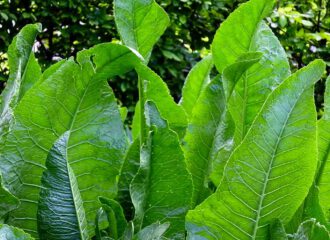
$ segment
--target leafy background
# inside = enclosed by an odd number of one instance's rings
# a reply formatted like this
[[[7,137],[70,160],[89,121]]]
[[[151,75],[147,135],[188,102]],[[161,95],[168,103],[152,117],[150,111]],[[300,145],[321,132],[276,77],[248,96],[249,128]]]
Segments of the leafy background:
[[[36,55],[43,69],[62,58],[66,58],[77,53],[84,48],[88,48],[98,43],[111,41],[117,42],[119,38],[115,27],[112,0],[60,0],[56,1],[28,0],[24,1],[16,0],[0,0],[0,89],[2,89],[8,76],[8,69],[6,52],[11,40],[26,23],[42,22],[43,31],[38,37],[35,47]],[[209,47],[216,30],[221,22],[241,3],[246,0],[156,0],[169,14],[171,22],[169,27],[154,49],[149,66],[158,73],[167,83],[175,100],[179,100],[182,86],[186,76],[193,65],[203,57],[209,53]],[[308,0],[304,1],[278,0],[276,9],[267,21],[285,48],[289,57],[292,68],[297,69],[303,67],[316,58],[323,58],[328,63],[327,72],[330,73],[330,0]],[[109,79],[110,84],[119,100],[123,105],[127,106],[131,117],[138,95],[136,87],[137,81],[133,72],[125,76]],[[320,81],[316,88],[315,96],[320,115],[322,110],[324,86],[324,81]]]

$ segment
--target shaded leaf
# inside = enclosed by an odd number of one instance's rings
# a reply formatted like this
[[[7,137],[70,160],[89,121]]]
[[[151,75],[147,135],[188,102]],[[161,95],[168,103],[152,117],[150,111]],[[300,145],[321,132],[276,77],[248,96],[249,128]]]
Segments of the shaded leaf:
[[[147,124],[152,130],[148,138],[147,144],[142,146],[140,158],[140,168],[131,185],[131,195],[135,210],[135,220],[137,226],[144,227],[150,225],[156,221],[167,222],[171,224],[166,236],[172,239],[181,239],[185,236],[184,225],[184,217],[191,205],[192,184],[190,175],[186,169],[186,165],[177,134],[168,128],[168,124],[160,115],[155,105],[151,102],[147,102],[145,116],[146,114]]]
[[[3,186],[1,172],[0,175],[0,219],[6,214],[11,211],[15,209],[16,209],[19,204],[19,200],[13,195]]]
[[[78,185],[76,177],[68,161],[68,144],[70,132],[66,132],[55,142],[48,155],[46,162],[46,169],[43,174],[41,181],[42,187],[40,193],[37,216],[38,220],[38,231],[40,239],[58,240],[75,239],[79,239],[86,240],[90,238],[87,229],[87,224],[85,211],[80,193],[81,190]]]
[[[324,226],[319,223],[316,219],[309,219],[311,220],[307,220],[300,225],[298,230],[297,233],[293,234],[294,235],[289,235],[289,239],[292,240],[315,240],[319,239],[326,240],[330,239],[330,237],[329,233]]]
[[[7,240],[33,240],[33,239],[30,235],[26,233],[22,230],[14,227],[3,224],[0,224],[0,239]]]
[[[146,227],[137,233],[133,238],[133,240],[158,240],[165,239],[167,238],[163,238],[163,236],[170,226],[170,224],[168,223],[164,223],[162,224],[158,222],[156,223],[154,223]]]

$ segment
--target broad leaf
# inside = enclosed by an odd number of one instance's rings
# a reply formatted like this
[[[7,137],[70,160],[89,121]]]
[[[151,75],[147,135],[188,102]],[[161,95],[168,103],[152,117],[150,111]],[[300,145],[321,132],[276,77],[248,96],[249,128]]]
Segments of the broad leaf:
[[[143,82],[144,88],[144,100],[147,101],[149,100],[155,102],[161,114],[167,121],[171,129],[178,133],[179,137],[183,138],[186,130],[187,124],[187,118],[184,109],[180,106],[176,104],[173,98],[170,94],[169,90],[167,86],[159,76],[149,68],[143,64],[137,64],[136,70],[139,76]]]
[[[194,107],[198,99],[205,87],[209,84],[210,80],[210,72],[213,67],[213,60],[211,55],[206,57],[194,66],[189,73],[185,81],[182,91],[182,97],[179,104],[183,107],[186,112],[188,117],[190,117],[192,113]]]
[[[169,23],[169,19],[165,11],[153,0],[114,0],[114,13],[116,25],[121,38],[125,45],[138,51],[147,62],[153,47],[160,37],[163,34]]]
[[[13,110],[22,97],[40,77],[41,73],[40,67],[35,59],[32,49],[36,36],[41,30],[41,24],[29,24],[24,27],[13,40],[8,50],[8,61],[10,70],[10,74],[4,90],[1,95],[0,104],[0,136],[4,135],[8,129],[13,114]]]
[[[87,229],[87,224],[85,211],[81,197],[79,188],[76,177],[68,161],[68,144],[70,132],[66,132],[55,142],[48,155],[46,162],[46,169],[43,174],[41,181],[42,187],[40,193],[37,216],[38,220],[38,231],[40,239],[55,240],[62,240],[77,239],[86,240],[90,239]]]
[[[268,98],[247,135],[241,144],[233,153],[226,166],[223,179],[215,193],[195,209],[189,212],[187,216],[187,227],[190,239],[200,238],[217,239],[268,239],[268,226],[273,219],[278,219],[285,224],[289,221],[306,196],[313,180],[317,164],[316,133],[316,113],[314,108],[313,89],[314,83],[322,76],[325,66],[322,61],[317,60],[285,80]]]
[[[26,233],[22,230],[14,227],[3,224],[0,224],[0,239],[7,240],[33,240],[33,239],[30,235]]]
[[[35,236],[37,228],[36,223],[37,202],[39,197],[41,175],[44,169],[45,160],[49,150],[55,140],[66,131],[71,131],[68,147],[68,160],[77,179],[86,214],[90,234],[93,234],[96,211],[100,206],[98,196],[113,198],[117,191],[116,181],[128,143],[115,98],[106,81],[117,74],[122,74],[131,69],[138,59],[130,50],[123,46],[112,44],[101,44],[78,54],[79,65],[71,59],[58,64],[47,72],[46,78],[30,89],[20,102],[15,111],[16,122],[4,144],[0,146],[0,170],[7,173],[4,177],[5,186],[21,200],[21,206],[10,215],[9,223],[22,228]]]
[[[186,213],[191,206],[192,185],[190,175],[186,169],[186,163],[180,145],[178,136],[174,131],[170,130],[166,121],[162,119],[155,105],[147,101],[146,110],[146,114],[147,124],[152,130],[148,138],[147,144],[142,146],[140,161],[140,168],[131,185],[131,195],[133,203],[135,207],[135,222],[142,227],[148,226],[156,221],[167,222],[171,224],[166,236],[172,239],[183,239],[184,235],[184,218]]]
[[[319,187],[320,193],[320,203],[324,212],[326,215],[328,221],[330,221],[330,77],[326,81],[325,101],[325,105],[324,114],[322,118],[318,123],[318,133],[319,155],[319,167],[318,172],[316,178],[316,183]]]
[[[297,233],[293,234],[294,235],[289,235],[289,239],[292,240],[329,240],[330,238],[329,232],[328,232],[324,226],[319,223],[316,219],[309,219],[302,223],[299,227]]]
[[[259,28],[261,22],[267,15],[271,13],[274,4],[274,0],[251,0],[243,4],[224,21],[216,33],[212,45],[212,54],[214,57],[214,63],[220,73],[228,66],[234,63],[241,54],[257,50],[252,47],[256,39],[255,35]]]

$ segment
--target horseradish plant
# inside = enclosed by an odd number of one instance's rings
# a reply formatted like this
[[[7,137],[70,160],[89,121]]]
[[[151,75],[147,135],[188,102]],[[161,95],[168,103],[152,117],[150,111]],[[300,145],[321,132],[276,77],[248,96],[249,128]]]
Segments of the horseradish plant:
[[[323,239],[329,239],[330,201],[330,89],[325,93],[325,110],[322,120],[317,120],[313,97],[313,86],[324,74],[325,64],[319,59],[291,75],[286,54],[277,39],[263,20],[272,11],[274,0],[252,0],[240,6],[219,28],[212,43],[212,55],[205,58],[191,70],[184,86],[180,103],[175,103],[162,79],[146,65],[153,47],[170,22],[164,10],[152,0],[114,0],[115,21],[123,44],[103,43],[78,53],[76,57],[61,61],[42,72],[31,50],[37,34],[42,30],[39,24],[25,26],[8,49],[9,64],[11,73],[1,99],[0,140],[0,168],[1,172],[0,205],[0,239],[146,239]],[[138,76],[139,100],[137,104],[130,138],[123,126],[124,110],[118,108],[114,95],[106,80],[135,69]],[[220,74],[210,80],[210,72],[214,65]]]

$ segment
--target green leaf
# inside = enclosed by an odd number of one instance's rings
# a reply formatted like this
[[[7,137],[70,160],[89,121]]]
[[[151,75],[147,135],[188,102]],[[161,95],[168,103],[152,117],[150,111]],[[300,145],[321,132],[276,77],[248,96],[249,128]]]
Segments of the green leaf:
[[[38,223],[38,231],[40,239],[55,240],[77,239],[86,240],[90,238],[87,229],[87,224],[85,211],[80,193],[81,189],[80,189],[75,175],[68,161],[68,144],[70,132],[66,132],[56,141],[50,150],[46,162],[46,169],[42,175],[41,184],[42,187],[40,193],[37,215]]]
[[[319,188],[320,193],[319,197],[321,206],[326,216],[328,221],[330,221],[330,77],[327,78],[326,84],[325,99],[325,103],[324,114],[321,120],[318,121],[318,127],[319,161],[319,167],[318,172],[316,178],[316,183]]]
[[[325,66],[322,61],[318,60],[298,71],[286,80],[270,95],[245,138],[239,147],[235,149],[226,166],[223,179],[216,192],[194,210],[188,212],[186,220],[190,239],[204,238],[213,239],[268,239],[268,226],[273,219],[278,219],[285,224],[289,221],[306,196],[313,181],[317,163],[316,134],[316,115],[313,96],[313,84],[322,76]]]
[[[167,238],[163,237],[163,236],[167,230],[170,226],[170,224],[168,223],[164,223],[162,224],[158,222],[152,224],[151,225],[146,227],[137,233],[133,238],[133,240],[160,240],[164,239],[165,240]]]
[[[140,134],[140,130],[141,116],[140,105],[140,101],[141,100],[137,101],[134,112],[134,114],[132,122],[132,137],[134,140],[138,138]]]
[[[169,23],[169,19],[165,11],[153,0],[114,0],[114,13],[117,29],[125,45],[138,51],[147,62],[153,47],[160,37],[163,34]]]
[[[118,183],[118,193],[117,198],[123,207],[125,212],[125,214],[129,220],[133,219],[134,209],[131,199],[129,190],[131,182],[138,171],[140,164],[140,143],[139,139],[135,139],[133,143],[130,146],[126,154],[124,162],[121,169],[119,178]]]
[[[269,239],[272,240],[287,240],[288,238],[286,234],[285,229],[281,221],[277,219],[276,219],[270,224],[269,229]]]
[[[257,51],[253,47],[255,40],[255,35],[259,28],[262,19],[271,13],[274,4],[274,0],[251,0],[243,4],[236,10],[221,24],[215,35],[212,45],[212,54],[214,57],[214,63],[220,73],[228,66],[234,63],[241,54],[252,51]]]
[[[127,226],[127,222],[122,208],[120,204],[114,200],[101,197],[99,199],[102,204],[103,209],[107,215],[108,220],[109,224],[109,228],[108,232],[110,237],[117,239],[123,235],[125,230]]]
[[[189,73],[185,81],[182,91],[182,97],[180,101],[180,105],[184,108],[188,117],[190,117],[192,113],[194,107],[199,97],[204,89],[210,81],[210,75],[209,77],[210,72],[213,67],[213,60],[211,55],[206,57],[194,66]]]
[[[70,59],[47,71],[48,77],[31,88],[20,102],[15,111],[15,118],[16,122],[6,140],[5,144],[0,145],[0,169],[8,174],[3,176],[5,185],[21,202],[20,207],[11,213],[9,223],[20,227],[35,236],[37,228],[36,223],[37,202],[39,197],[40,181],[48,151],[56,139],[66,131],[71,131],[68,148],[68,160],[74,173],[77,177],[79,187],[83,190],[81,194],[88,224],[89,233],[93,236],[96,211],[100,206],[98,199],[99,195],[109,198],[115,197],[117,190],[117,178],[128,143],[117,105],[115,97],[106,80],[114,75],[124,73],[133,67],[137,58],[130,50],[123,46],[112,44],[101,44],[77,54],[79,65]]]
[[[120,109],[120,112],[121,118],[123,122],[126,120],[128,112],[128,109],[125,107],[120,107],[119,111]]]
[[[3,224],[0,224],[0,239],[7,240],[33,240],[33,239],[30,235],[26,233],[22,230],[14,227]]]
[[[133,203],[135,207],[135,221],[139,226],[144,227],[157,221],[168,222],[171,224],[166,236],[172,239],[183,239],[185,234],[184,227],[184,218],[186,213],[191,206],[192,183],[190,175],[186,169],[186,165],[177,134],[168,128],[168,124],[160,115],[155,105],[148,101],[145,108],[146,112],[147,126],[153,129],[148,138],[147,144],[142,146],[140,158],[140,169],[131,184],[131,195]]]
[[[330,238],[329,232],[328,232],[324,226],[319,223],[316,219],[309,219],[302,223],[299,227],[298,232],[290,236],[289,234],[289,238],[291,240],[322,240],[329,240]]]
[[[220,77],[216,77],[205,89],[199,98],[193,110],[190,122],[188,126],[186,135],[184,139],[184,144],[183,148],[189,172],[192,174],[193,183],[194,187],[193,202],[194,205],[201,203],[210,193],[208,190],[208,179],[212,165],[212,160],[223,145],[222,133],[226,128],[226,126],[222,125],[222,119],[225,113],[225,96]]]
[[[155,102],[161,114],[167,121],[169,125],[169,128],[173,130],[178,134],[180,138],[183,138],[186,130],[187,124],[187,118],[184,109],[180,106],[176,104],[173,98],[170,94],[169,90],[167,86],[159,76],[144,64],[141,63],[137,65],[136,70],[139,76],[143,82],[144,88],[144,97],[145,101],[149,100]]]
[[[19,204],[19,200],[7,190],[5,186],[3,186],[2,177],[1,172],[0,175],[0,215],[0,219],[9,212],[15,209],[16,209]]]
[[[3,136],[7,131],[13,115],[13,110],[22,97],[40,77],[41,73],[41,70],[34,56],[32,49],[36,36],[41,30],[41,24],[29,24],[24,27],[13,40],[8,50],[8,58],[10,73],[6,86],[1,95],[0,103],[0,136]]]

